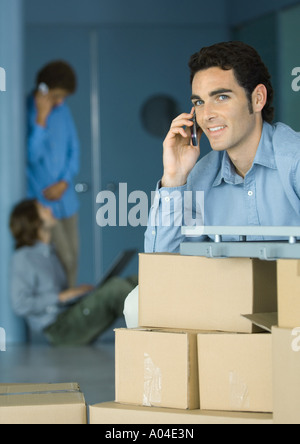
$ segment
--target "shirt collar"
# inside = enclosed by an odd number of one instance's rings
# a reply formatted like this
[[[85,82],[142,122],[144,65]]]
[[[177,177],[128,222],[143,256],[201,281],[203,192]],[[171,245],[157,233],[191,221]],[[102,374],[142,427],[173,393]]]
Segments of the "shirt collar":
[[[225,150],[222,154],[223,154],[222,158],[221,167],[214,183],[213,186],[214,187],[221,185],[222,181],[232,185],[236,185],[242,183],[243,183],[243,178],[236,173],[235,168],[230,159],[228,154]]]
[[[45,256],[49,256],[53,253],[54,249],[52,245],[51,244],[47,244],[40,241],[37,241],[33,247],[36,251]]]
[[[265,167],[273,169],[277,169],[275,158],[273,145],[272,141],[273,137],[274,129],[270,124],[264,122],[262,134],[261,138],[253,164],[252,169],[254,165],[261,165]],[[244,181],[242,177],[237,174],[235,169],[226,151],[225,150],[222,154],[221,166],[217,176],[213,185],[213,187],[219,186],[223,181],[229,184],[234,185],[240,184]]]
[[[275,158],[273,143],[274,127],[266,122],[264,122],[263,128],[262,135],[255,159],[254,160],[254,164],[258,164],[271,169],[277,169]]]

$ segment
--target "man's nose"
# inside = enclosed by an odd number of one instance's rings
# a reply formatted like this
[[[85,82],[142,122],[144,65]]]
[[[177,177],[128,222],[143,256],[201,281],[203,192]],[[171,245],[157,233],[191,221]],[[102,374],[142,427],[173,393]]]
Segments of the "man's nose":
[[[214,105],[215,104],[207,103],[204,105],[203,112],[203,117],[206,122],[208,122],[216,118],[217,116],[217,112]]]

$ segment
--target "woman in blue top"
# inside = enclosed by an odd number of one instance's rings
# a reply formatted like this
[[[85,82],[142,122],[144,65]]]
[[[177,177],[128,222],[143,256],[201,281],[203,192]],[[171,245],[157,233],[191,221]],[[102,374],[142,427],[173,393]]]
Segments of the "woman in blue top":
[[[53,232],[53,242],[67,274],[69,285],[73,286],[76,282],[78,245],[78,237],[77,216],[79,204],[73,184],[73,180],[79,170],[79,142],[74,122],[69,109],[64,100],[76,91],[76,77],[72,68],[66,63],[62,61],[55,61],[44,67],[37,75],[35,92],[29,97],[28,106],[27,170],[28,184],[28,196],[51,208],[54,215],[59,222]]]

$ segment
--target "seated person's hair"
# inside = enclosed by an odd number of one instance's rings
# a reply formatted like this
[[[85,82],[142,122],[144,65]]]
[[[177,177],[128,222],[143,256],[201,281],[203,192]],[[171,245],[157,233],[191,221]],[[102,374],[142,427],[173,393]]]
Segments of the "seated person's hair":
[[[38,232],[42,224],[38,211],[37,204],[35,200],[26,200],[16,205],[11,214],[10,219],[10,229],[13,236],[16,242],[16,250],[25,246],[33,246],[37,242],[38,238]]]

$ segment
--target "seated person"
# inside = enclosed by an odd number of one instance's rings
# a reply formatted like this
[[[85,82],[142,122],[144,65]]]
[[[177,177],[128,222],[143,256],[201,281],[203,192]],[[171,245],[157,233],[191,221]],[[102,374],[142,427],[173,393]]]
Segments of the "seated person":
[[[112,278],[100,287],[95,289],[89,285],[83,285],[73,288],[68,288],[66,274],[51,244],[51,232],[56,223],[51,209],[43,206],[35,200],[26,200],[17,205],[12,212],[10,220],[10,228],[16,243],[16,250],[13,257],[12,266],[11,296],[13,307],[17,315],[24,317],[30,329],[34,332],[42,333],[50,344],[57,346],[76,346],[90,344],[102,333],[111,326],[116,319],[122,315],[125,298],[135,286],[137,282],[136,278],[128,279]],[[76,298],[83,295],[85,296],[75,302]],[[75,303],[69,306],[66,304],[73,301]]]
[[[145,236],[145,253],[166,252],[178,254],[182,241],[208,241],[206,237],[186,239],[181,232],[181,224],[173,222],[178,217],[174,209],[182,207],[180,202],[184,202],[184,192],[204,191],[204,213],[200,219],[205,221],[205,226],[300,226],[300,135],[282,123],[273,124],[274,110],[272,105],[273,93],[270,74],[255,49],[241,42],[224,42],[201,50],[192,56],[189,63],[192,83],[192,101],[193,107],[190,113],[183,113],[174,120],[164,142],[163,158],[164,174],[157,188],[157,196],[151,209],[148,226]],[[131,319],[131,325],[137,324],[138,300],[137,289],[126,299],[125,308]],[[163,226],[152,222],[162,220],[163,212],[163,198],[167,193],[173,196],[173,202],[170,208],[172,223]],[[213,151],[198,162],[201,137],[203,133],[207,136]],[[194,114],[199,125],[197,146],[192,143],[191,131]],[[226,241],[237,241],[238,237],[222,239]],[[250,240],[265,240],[259,237]]]

